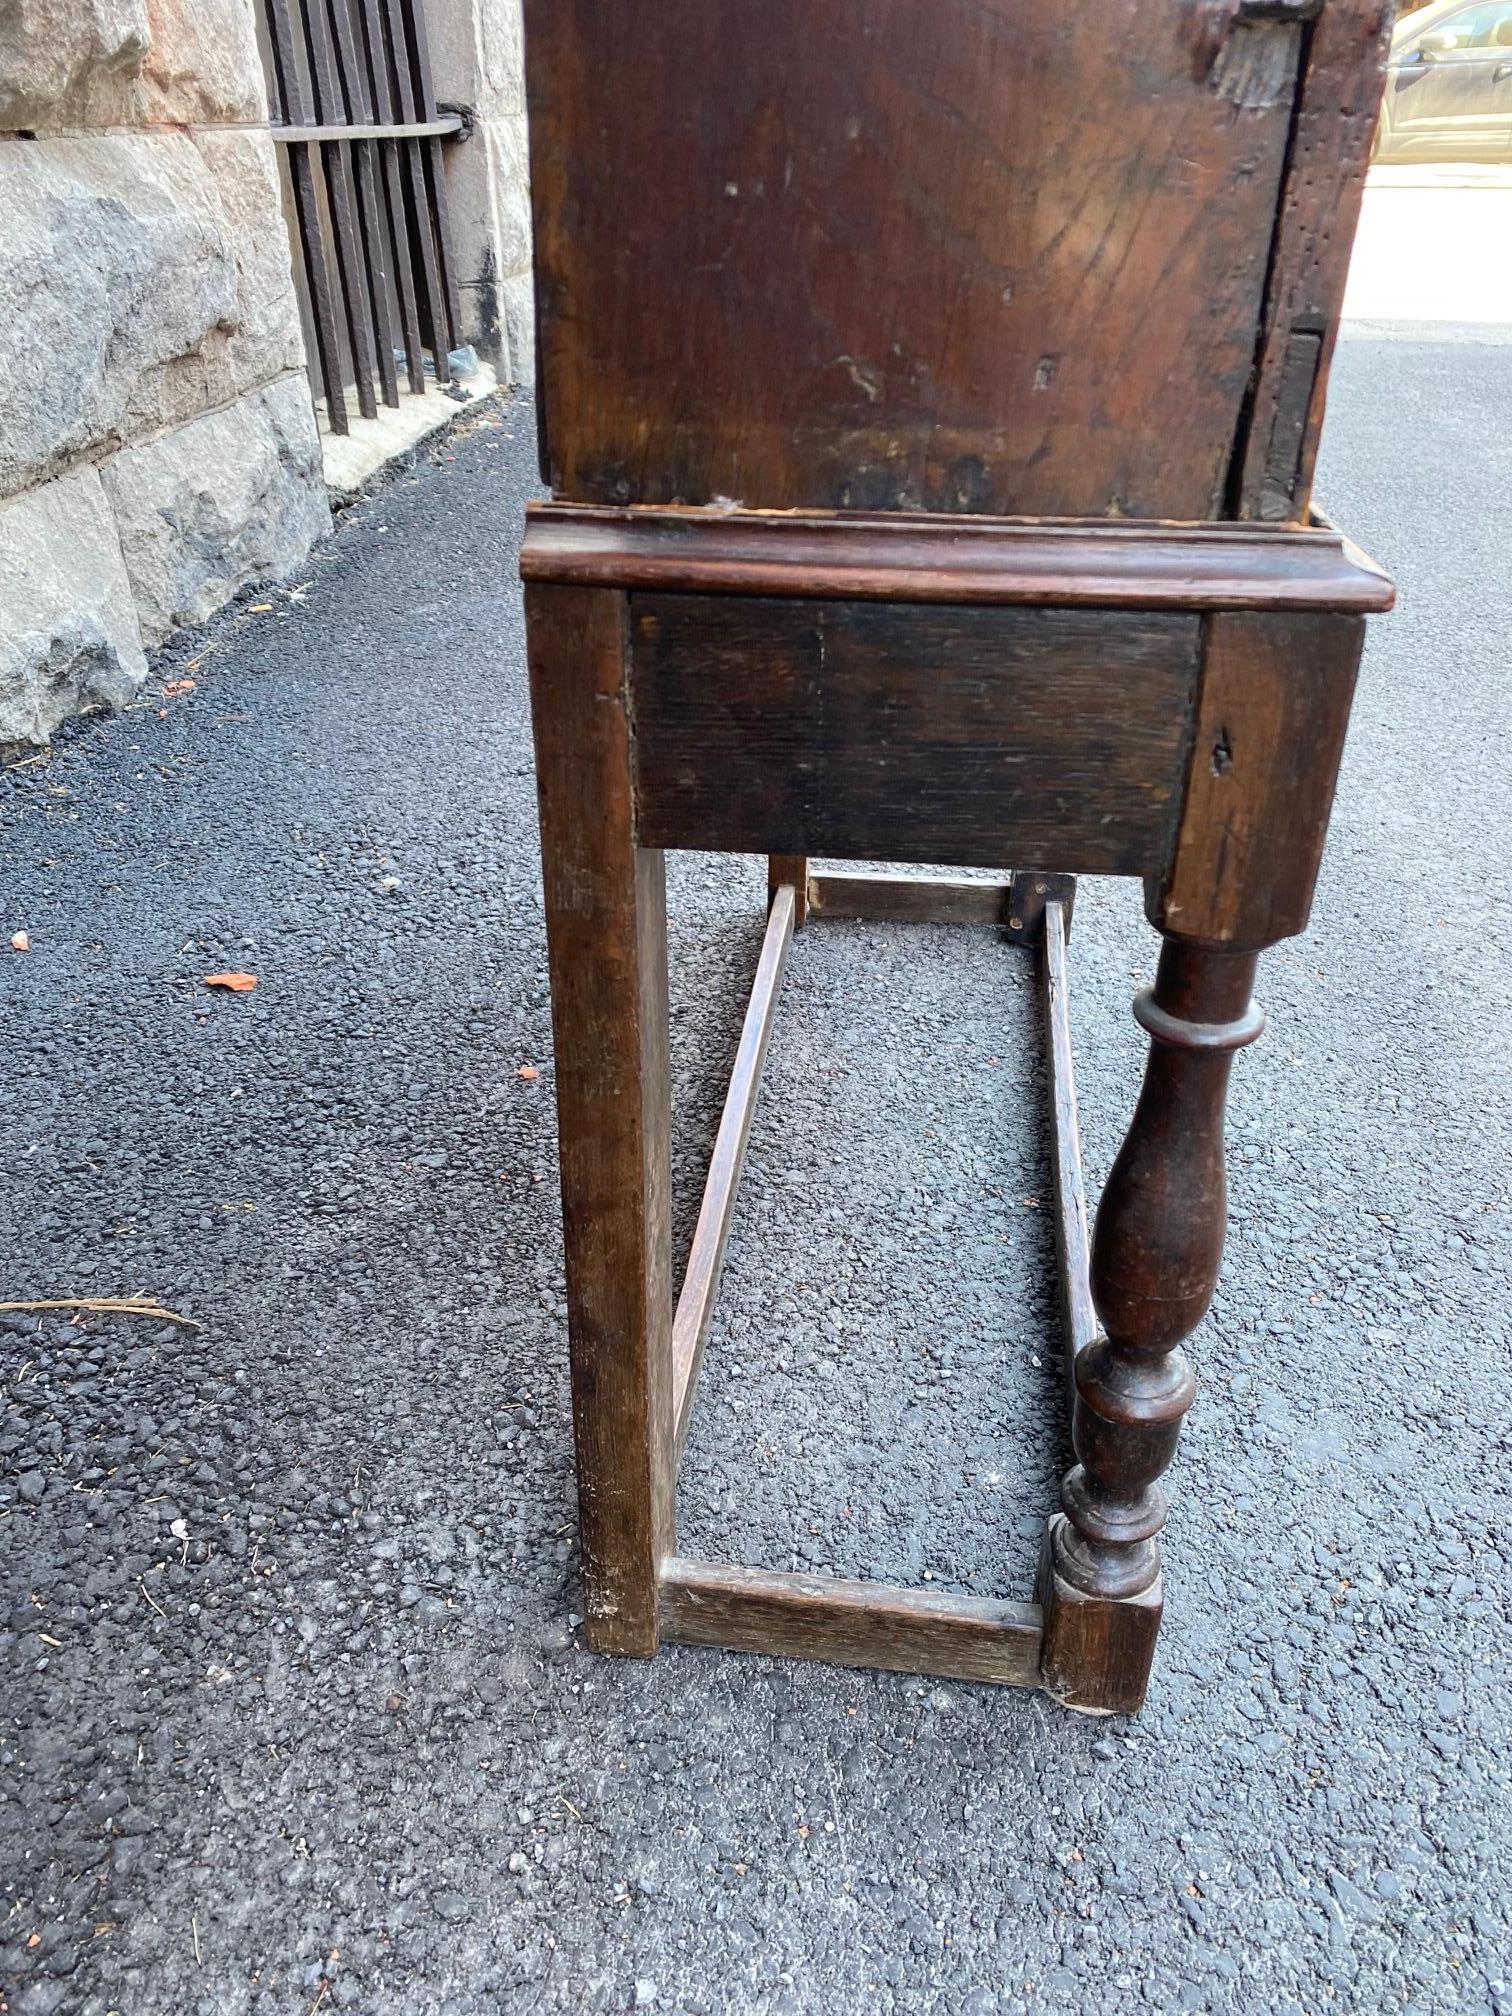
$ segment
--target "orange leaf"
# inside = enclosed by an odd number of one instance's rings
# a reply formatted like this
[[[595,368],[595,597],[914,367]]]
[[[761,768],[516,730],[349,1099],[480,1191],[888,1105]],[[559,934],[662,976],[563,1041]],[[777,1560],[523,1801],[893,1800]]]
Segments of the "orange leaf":
[[[17,952],[26,952],[30,950],[30,942],[28,933],[23,930],[19,930],[12,935],[10,942],[11,948]]]
[[[202,983],[208,987],[214,987],[236,992],[250,992],[258,985],[256,976],[242,972],[223,972],[205,976]]]
[[[164,697],[169,698],[195,691],[198,683],[192,678],[184,677],[167,681],[161,689]]]
[[[532,1065],[527,1064],[519,1067],[517,1074],[522,1080],[531,1081],[537,1080],[540,1074],[538,1068]]]

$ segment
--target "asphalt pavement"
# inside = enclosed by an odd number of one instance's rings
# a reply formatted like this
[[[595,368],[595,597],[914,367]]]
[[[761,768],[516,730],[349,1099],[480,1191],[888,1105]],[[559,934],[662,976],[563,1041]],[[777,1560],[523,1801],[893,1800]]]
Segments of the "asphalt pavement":
[[[1355,333],[1339,354],[1322,500],[1401,580],[1399,612],[1374,624],[1312,933],[1264,960],[1268,1032],[1234,1074],[1230,1262],[1194,1354],[1203,1387],[1171,1476],[1167,1619],[1148,1708],[1137,1721],[1089,1721],[1027,1694],[673,1648],[653,1663],[600,1661],[581,1648],[546,978],[515,542],[534,476],[527,401],[486,408],[342,518],[302,581],[252,596],[166,653],[133,712],[88,722],[0,780],[1,1300],[149,1293],[183,1321],[57,1312],[0,1316],[0,1979],[7,2016],[480,2016],[497,2011],[878,2012],[1512,2012],[1512,1689],[1509,1685],[1512,882],[1512,330]],[[795,944],[681,1494],[689,1548],[1024,1596],[1063,1453],[1035,1010],[1025,961],[988,933],[829,924]],[[672,867],[678,1239],[685,1243],[762,925],[761,865],[692,856]],[[1089,881],[1077,903],[1072,1001],[1090,1181],[1102,1179],[1132,1104],[1142,1052],[1128,1006],[1153,957],[1133,888]],[[254,992],[207,989],[220,971],[255,974]]]

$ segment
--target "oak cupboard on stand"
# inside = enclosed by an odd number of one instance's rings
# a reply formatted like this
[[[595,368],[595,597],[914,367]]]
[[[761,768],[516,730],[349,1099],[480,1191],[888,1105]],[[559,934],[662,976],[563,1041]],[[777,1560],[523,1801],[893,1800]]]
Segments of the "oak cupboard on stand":
[[[523,553],[552,991],[587,1640],[600,1651],[650,1656],[664,1639],[1040,1687],[1072,1708],[1132,1712],[1144,1699],[1162,1610],[1162,1486],[1195,1385],[1182,1345],[1209,1306],[1225,1238],[1224,1101],[1234,1055],[1262,1032],[1252,990],[1259,954],[1307,925],[1367,616],[1391,607],[1391,583],[1311,506],[1330,355],[1377,107],[1391,7],[1369,0],[719,0],[526,0],[543,471],[552,501],[531,508]],[[940,919],[997,930],[1039,962],[1047,1039],[1057,1226],[1076,1457],[1047,1530],[1034,1600],[992,1602],[684,1558],[677,1546],[674,1488],[787,953],[795,931],[851,918]],[[771,862],[768,927],[684,1279],[671,1279],[664,849],[757,851]],[[1145,1082],[1089,1231],[1071,1069],[1066,960],[1077,873],[1139,876],[1161,947],[1155,984],[1133,1006],[1150,1042]],[[1007,870],[995,878],[818,872],[818,856]]]

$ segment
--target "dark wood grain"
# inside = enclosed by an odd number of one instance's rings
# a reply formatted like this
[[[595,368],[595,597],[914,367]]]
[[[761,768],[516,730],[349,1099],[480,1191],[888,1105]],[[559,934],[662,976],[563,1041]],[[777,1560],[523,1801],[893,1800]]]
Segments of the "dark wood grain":
[[[542,462],[556,498],[530,511],[524,547],[559,1065],[573,1363],[592,1643],[644,1652],[656,1638],[1036,1686],[1085,1711],[1133,1713],[1145,1698],[1162,1610],[1162,1488],[1196,1384],[1181,1348],[1213,1296],[1226,1230],[1223,1118],[1233,1054],[1262,1027],[1250,995],[1259,948],[1305,925],[1343,742],[1365,615],[1392,605],[1387,577],[1309,510],[1308,491],[1386,31],[1380,0],[825,0],[525,0],[537,266]],[[988,923],[1041,950],[1057,1229],[1075,1455],[1047,1533],[1035,1607],[676,1559],[669,1486],[713,1306],[783,953],[806,905],[818,916]],[[772,915],[673,1331],[664,1285],[666,1110],[661,848],[765,853]],[[1154,985],[1134,1009],[1151,1042],[1143,1085],[1089,1234],[1072,1070],[1067,946],[1076,871],[1140,875],[1164,944]],[[993,879],[813,871],[813,856],[982,867]]]
[[[1007,926],[1011,942],[1027,947],[1037,947],[1043,939],[1050,903],[1059,904],[1064,934],[1069,937],[1074,909],[1077,883],[1074,875],[1041,869],[1018,869],[1010,878]]]
[[[539,319],[552,489],[581,500],[1134,517],[1217,517],[1255,353],[1271,229],[1290,126],[1300,27],[1279,18],[1239,23],[1233,5],[1177,0],[1066,0],[1054,7],[1008,0],[674,0],[607,6],[599,0],[527,0],[526,24]]]
[[[1040,1685],[1063,1706],[1098,1715],[1137,1713],[1146,1699],[1164,1606],[1163,1579],[1159,1575],[1148,1587],[1123,1601],[1111,1602],[1090,1595],[1062,1577],[1055,1563],[1068,1525],[1064,1515],[1059,1513],[1049,1520],[1035,1593],[1043,1616]]]
[[[1250,997],[1257,955],[1198,947],[1167,937],[1153,988],[1136,1002],[1135,1014],[1152,1038],[1145,1076],[1130,1127],[1104,1187],[1092,1237],[1090,1281],[1100,1334],[1075,1357],[1072,1441],[1077,1462],[1062,1481],[1062,1512],[1052,1536],[1053,1579],[1085,1598],[1064,1612],[1087,1643],[1118,1642],[1118,1607],[1151,1591],[1162,1574],[1158,1539],[1167,1511],[1159,1480],[1170,1464],[1196,1383],[1180,1345],[1205,1315],[1216,1285],[1225,1237],[1224,1105],[1234,1053],[1261,1033],[1263,1018]],[[1046,1627],[1046,1657],[1086,1705],[1118,1706],[1096,1695],[1114,1677],[1107,1671],[1075,1674],[1072,1643],[1062,1640],[1052,1601]],[[1101,1626],[1090,1606],[1107,1606]]]
[[[794,900],[793,930],[801,930],[807,920],[810,899],[809,894],[808,861],[805,856],[773,855],[768,858],[768,887],[769,905],[774,902],[782,889],[792,888]]]
[[[1093,526],[987,519],[966,522],[915,517],[598,509],[549,503],[528,506],[521,578],[579,585],[682,592],[978,604],[1076,605],[1128,609],[1330,609],[1369,613],[1391,608],[1394,592],[1387,575],[1331,527]]]
[[[630,601],[638,827],[644,844],[993,866],[1009,860],[1095,872],[1146,873],[1168,857],[1186,751],[1200,619],[1162,614],[1107,616],[1097,613],[640,595]]]
[[[792,885],[776,889],[710,1162],[706,1183],[672,1326],[673,1398],[676,1455],[680,1456],[686,1437],[701,1363],[714,1310],[784,967],[795,928],[796,898]]]
[[[785,1574],[724,1564],[672,1559],[665,1566],[662,1583],[662,1630],[668,1638],[686,1643],[1015,1686],[1040,1685],[1041,1617],[1035,1605],[974,1599],[821,1576]]]
[[[1308,32],[1295,121],[1282,189],[1254,391],[1237,460],[1238,478],[1230,508],[1240,518],[1303,522],[1306,517],[1324,414],[1328,376],[1380,100],[1394,6],[1387,0],[1326,0]]]
[[[662,855],[635,846],[624,672],[623,598],[586,589],[529,588],[526,611],[553,1017],[556,1089],[586,1624],[590,1645],[605,1651],[650,1654],[657,1646],[656,1572],[674,1545],[666,933]]]
[[[810,875],[810,906],[815,917],[891,922],[993,925],[1006,924],[1010,885],[1009,881],[899,873],[858,874],[828,871]]]
[[[1150,896],[1150,916],[1157,926],[1211,944],[1258,949],[1305,930],[1326,835],[1363,641],[1364,623],[1353,616],[1273,616],[1234,614],[1209,618],[1205,633],[1202,677],[1188,783],[1170,864]]]

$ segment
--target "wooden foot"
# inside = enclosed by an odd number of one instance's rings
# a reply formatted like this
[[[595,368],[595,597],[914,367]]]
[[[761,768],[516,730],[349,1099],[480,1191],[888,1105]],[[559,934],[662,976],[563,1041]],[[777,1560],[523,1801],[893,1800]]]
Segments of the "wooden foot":
[[[1042,1609],[1041,1686],[1063,1706],[1088,1713],[1136,1713],[1145,1699],[1163,1607],[1163,1586],[1159,1574],[1149,1587],[1129,1598],[1112,1600],[1089,1594],[1065,1579],[1057,1570],[1056,1559],[1066,1516],[1057,1513],[1049,1523],[1041,1559],[1036,1598]]]
[[[1161,1583],[1160,1533],[1167,1511],[1158,1480],[1170,1464],[1196,1382],[1179,1345],[1205,1314],[1216,1284],[1227,1224],[1222,1118],[1233,1053],[1259,1035],[1264,1020],[1250,997],[1256,954],[1209,950],[1167,936],[1153,990],[1139,998],[1134,1013],[1152,1038],[1145,1080],[1127,1137],[1111,1171],[1096,1219],[1091,1258],[1091,1287],[1101,1332],[1076,1358],[1072,1440],[1078,1461],[1062,1483],[1063,1512],[1048,1534],[1047,1601],[1062,1621],[1047,1626],[1047,1649],[1063,1698],[1089,1706],[1143,1695],[1129,1665],[1142,1645],[1147,1673],[1160,1612],[1146,1601]]]

